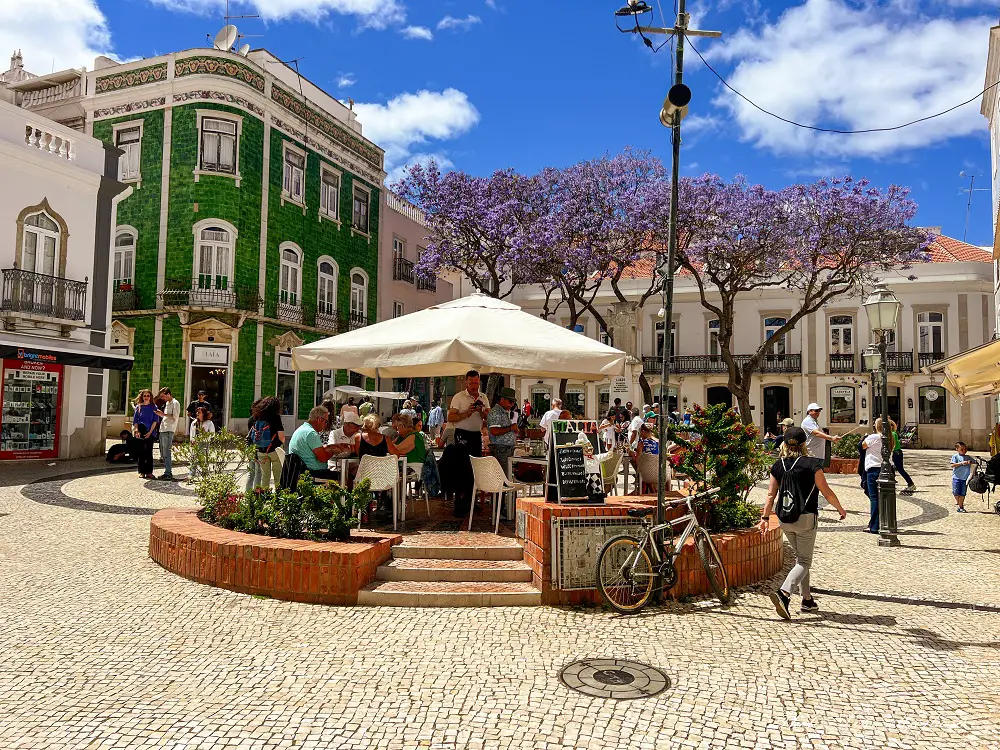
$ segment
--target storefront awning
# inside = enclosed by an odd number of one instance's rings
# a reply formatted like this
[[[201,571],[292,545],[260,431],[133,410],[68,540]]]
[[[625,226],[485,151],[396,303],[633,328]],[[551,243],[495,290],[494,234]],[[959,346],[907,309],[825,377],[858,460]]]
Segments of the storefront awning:
[[[942,374],[944,378],[943,386],[961,402],[989,396],[1000,392],[1000,340],[995,340],[920,369],[925,374]]]
[[[56,345],[51,345],[47,342],[33,342],[29,345],[0,337],[0,359],[36,362],[46,364],[89,367],[113,370],[131,370],[133,366],[133,357],[102,348],[81,343],[61,341]]]

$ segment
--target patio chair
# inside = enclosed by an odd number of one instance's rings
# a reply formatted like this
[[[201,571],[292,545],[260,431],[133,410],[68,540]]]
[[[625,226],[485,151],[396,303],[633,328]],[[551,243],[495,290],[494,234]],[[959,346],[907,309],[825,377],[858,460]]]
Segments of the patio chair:
[[[494,499],[494,521],[495,529],[494,533],[498,533],[499,525],[501,501],[504,496],[512,492],[515,498],[517,491],[527,486],[520,483],[512,483],[508,481],[497,459],[492,456],[480,458],[470,456],[474,479],[472,501],[470,505],[469,528],[470,532],[477,493],[481,491],[493,495]],[[508,509],[508,516],[511,515]]]
[[[406,505],[410,500],[417,501],[422,495],[425,502],[428,518],[430,517],[429,498],[425,487],[422,478],[424,463],[408,463],[407,466],[405,482],[405,495],[403,499],[402,520],[405,524],[406,516]]]
[[[659,477],[659,455],[644,452],[637,457],[636,466],[640,484],[639,490],[639,494],[642,494],[643,487],[647,485],[655,489],[658,487]],[[669,491],[671,487],[671,467],[668,461],[666,468],[666,485],[665,490]]]
[[[606,453],[595,456],[599,461],[601,475],[604,491],[606,495],[613,495],[616,489],[618,474],[620,469],[623,455],[621,450],[617,449]]]
[[[397,529],[397,516],[399,503],[398,492],[399,477],[398,472],[398,458],[392,454],[382,457],[367,455],[362,457],[355,479],[356,484],[365,479],[369,480],[371,492],[391,491],[392,495],[393,529]]]

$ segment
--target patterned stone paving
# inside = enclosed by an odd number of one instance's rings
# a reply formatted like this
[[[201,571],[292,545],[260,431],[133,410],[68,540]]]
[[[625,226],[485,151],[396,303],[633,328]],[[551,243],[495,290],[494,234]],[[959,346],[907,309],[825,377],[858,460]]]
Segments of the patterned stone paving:
[[[880,549],[869,535],[842,530],[865,523],[868,503],[850,477],[833,478],[851,514],[842,526],[825,513],[814,566],[814,586],[875,597],[819,596],[821,612],[778,621],[762,586],[739,592],[733,606],[724,609],[709,599],[666,605],[627,619],[596,609],[554,608],[428,609],[313,606],[256,598],[191,583],[159,568],[147,558],[148,516],[27,498],[21,486],[52,475],[102,467],[102,462],[3,465],[0,471],[0,746],[3,750],[277,748],[502,748],[853,748],[1000,749],[1000,613],[941,607],[927,602],[1000,606],[1000,517],[982,512],[955,515],[948,491],[947,454],[909,452],[908,465],[921,488],[916,503],[901,499],[900,518],[921,520],[904,528],[902,549]],[[559,670],[579,659],[628,659],[660,669],[672,686],[653,698],[619,701],[584,696],[559,683]],[[191,498],[158,491],[127,471],[58,483],[65,497],[114,508],[190,507]],[[970,496],[969,509],[984,511],[986,503]],[[903,595],[924,601],[914,605],[892,600]]]

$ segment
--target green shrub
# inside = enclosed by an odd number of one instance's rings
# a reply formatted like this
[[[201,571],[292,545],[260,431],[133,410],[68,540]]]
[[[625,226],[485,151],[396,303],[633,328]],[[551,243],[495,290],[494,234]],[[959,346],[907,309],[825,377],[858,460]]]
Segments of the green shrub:
[[[214,481],[216,477],[227,473],[233,475],[246,470],[256,458],[256,448],[248,443],[246,438],[224,428],[216,433],[197,432],[189,442],[180,444],[174,448],[175,455],[189,464],[196,490],[201,498],[200,485],[207,481]],[[218,494],[213,490],[207,490],[214,494]]]
[[[850,459],[857,459],[859,456],[859,446],[863,439],[863,435],[858,434],[843,435],[840,440],[833,443],[833,455],[838,457]]]

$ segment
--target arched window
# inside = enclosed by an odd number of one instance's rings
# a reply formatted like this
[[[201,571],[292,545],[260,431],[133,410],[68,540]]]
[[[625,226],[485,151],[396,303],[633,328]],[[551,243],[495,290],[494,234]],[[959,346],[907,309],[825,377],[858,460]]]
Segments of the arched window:
[[[279,303],[295,306],[299,304],[300,293],[301,261],[301,254],[294,246],[290,243],[281,245]]]
[[[195,271],[198,289],[217,290],[227,292],[231,290],[232,268],[234,252],[235,230],[221,222],[210,220],[206,222],[201,222],[195,226],[195,234],[196,238]]]
[[[917,315],[918,331],[918,352],[928,354],[943,354],[945,350],[943,338],[944,324],[944,315],[940,312],[922,312]]]
[[[129,227],[117,229],[115,240],[113,266],[113,291],[127,291],[131,289],[134,281],[135,253],[137,234],[135,229]]]
[[[351,328],[367,325],[367,292],[368,280],[367,275],[360,269],[354,269],[351,271],[350,302]]]
[[[337,284],[338,272],[336,263],[328,257],[319,258],[318,267],[317,304],[317,314],[327,316],[335,316],[337,308]]]
[[[20,269],[24,271],[51,276],[56,276],[59,268],[58,250],[60,246],[60,232],[58,224],[44,211],[27,216],[24,221],[23,238]]]

